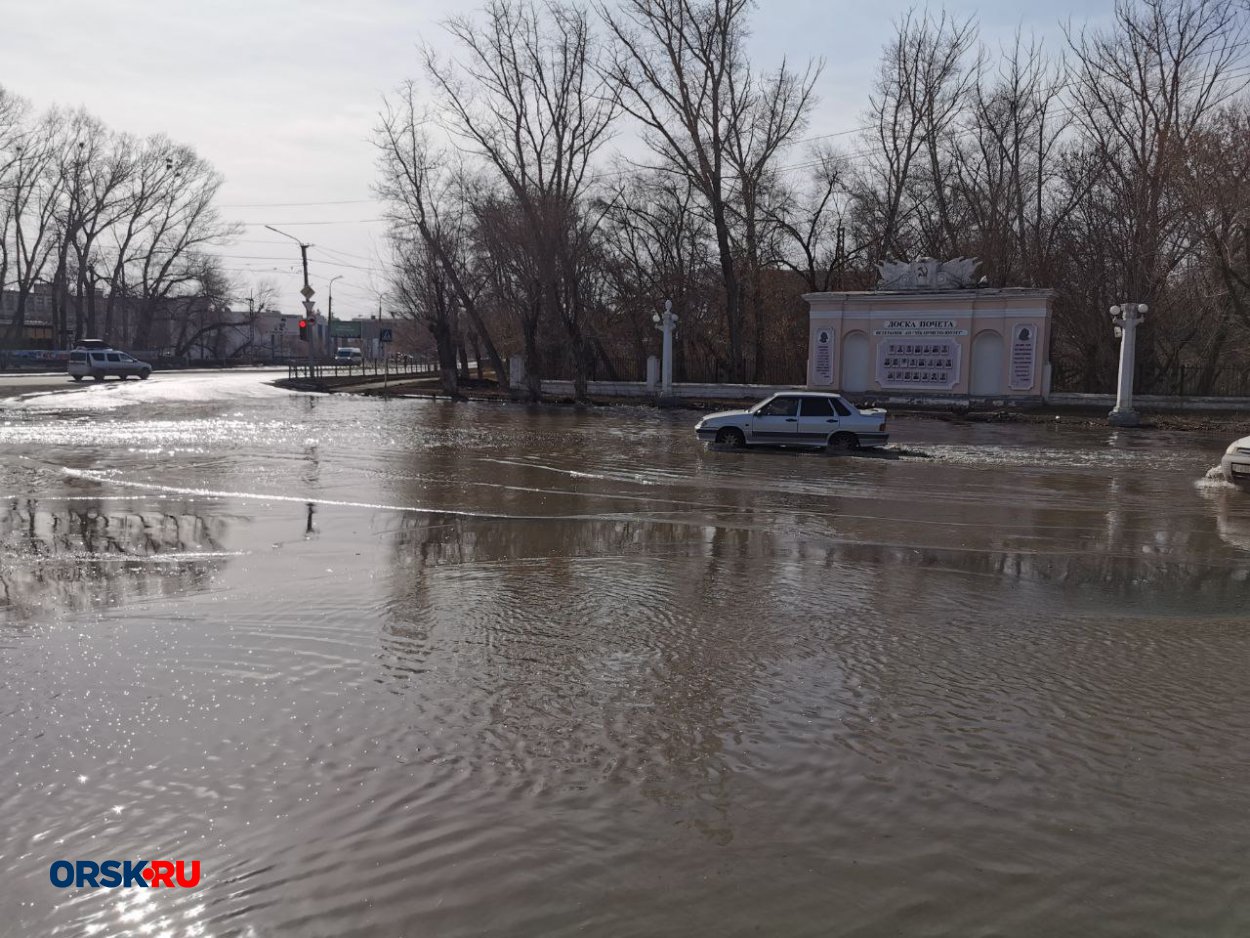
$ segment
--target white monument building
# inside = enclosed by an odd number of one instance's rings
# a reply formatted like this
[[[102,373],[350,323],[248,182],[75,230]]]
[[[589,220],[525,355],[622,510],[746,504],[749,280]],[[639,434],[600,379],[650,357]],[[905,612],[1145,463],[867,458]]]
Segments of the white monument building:
[[[810,293],[803,296],[809,305],[809,349],[807,383],[811,389],[836,389],[848,394],[1016,399],[1041,398],[1049,391],[1050,372],[1049,351],[1053,291],[1044,289],[983,287],[973,282],[978,261],[964,257],[941,263],[929,257],[907,262],[890,261],[879,265],[881,279],[874,291]]]

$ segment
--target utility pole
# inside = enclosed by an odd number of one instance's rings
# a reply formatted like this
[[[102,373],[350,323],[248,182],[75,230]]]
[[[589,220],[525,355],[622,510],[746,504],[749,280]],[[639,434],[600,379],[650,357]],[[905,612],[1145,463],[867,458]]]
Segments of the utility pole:
[[[329,293],[328,300],[327,323],[327,344],[326,348],[327,358],[331,356],[330,349],[331,346],[330,341],[333,337],[333,294],[332,290],[334,281],[342,278],[345,275],[337,275],[330,278],[328,287]]]
[[[307,253],[307,249],[312,246],[289,234],[266,224],[265,229],[270,230],[296,241],[299,245],[301,252],[303,275],[303,287],[300,292],[304,299],[303,303],[306,313],[306,317],[311,331],[308,337],[308,376],[311,380],[314,375],[315,347],[316,343],[315,322],[315,305],[312,300],[315,293],[309,283]]]

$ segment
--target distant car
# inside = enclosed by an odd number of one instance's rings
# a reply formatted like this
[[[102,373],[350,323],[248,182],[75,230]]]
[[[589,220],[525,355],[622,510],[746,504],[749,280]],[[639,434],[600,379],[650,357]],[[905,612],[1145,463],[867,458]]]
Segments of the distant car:
[[[1225,478],[1230,482],[1244,488],[1250,488],[1250,435],[1237,440],[1228,447],[1221,461],[1221,467]]]
[[[853,450],[865,446],[881,446],[889,441],[885,431],[887,412],[874,408],[860,410],[839,395],[830,392],[779,392],[748,409],[714,413],[700,420],[695,429],[699,440],[737,447],[748,445],[776,445]]]
[[[336,350],[334,361],[335,365],[356,365],[363,364],[363,355],[360,349],[349,347],[341,347]]]
[[[114,375],[122,379],[133,375],[145,380],[149,377],[153,367],[148,363],[138,360],[123,352],[110,348],[100,340],[86,340],[70,352],[66,373],[76,381],[81,381],[84,377],[89,376],[98,381],[109,375]]]

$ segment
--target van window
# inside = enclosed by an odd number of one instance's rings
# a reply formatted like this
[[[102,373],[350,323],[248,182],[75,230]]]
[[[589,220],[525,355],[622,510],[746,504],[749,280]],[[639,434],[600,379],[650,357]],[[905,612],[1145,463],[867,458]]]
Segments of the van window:
[[[70,361],[77,362],[84,362],[88,359],[86,353],[82,352],[71,352],[70,357]]]
[[[107,356],[107,360],[110,362],[118,362],[122,361],[120,353],[109,353]]]

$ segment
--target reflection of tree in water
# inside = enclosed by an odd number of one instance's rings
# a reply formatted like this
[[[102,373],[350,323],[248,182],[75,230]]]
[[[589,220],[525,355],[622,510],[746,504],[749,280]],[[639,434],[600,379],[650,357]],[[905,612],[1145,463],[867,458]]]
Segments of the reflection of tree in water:
[[[766,608],[777,598],[764,588],[755,599],[741,595],[740,582],[772,554],[773,536],[740,530],[610,520],[481,522],[433,517],[408,519],[395,536],[395,593],[383,639],[387,673],[429,692],[430,673],[443,674],[480,725],[459,728],[465,737],[500,748],[466,755],[549,781],[634,785],[710,838],[730,841],[731,773],[724,740],[760,721],[747,688],[756,685],[777,654],[779,636]]]
[[[13,499],[0,509],[0,605],[19,618],[47,617],[51,611],[79,611],[204,588],[223,564],[219,554],[225,521],[203,517],[191,510],[191,502],[169,502],[174,511],[130,511],[91,499],[68,502]]]

